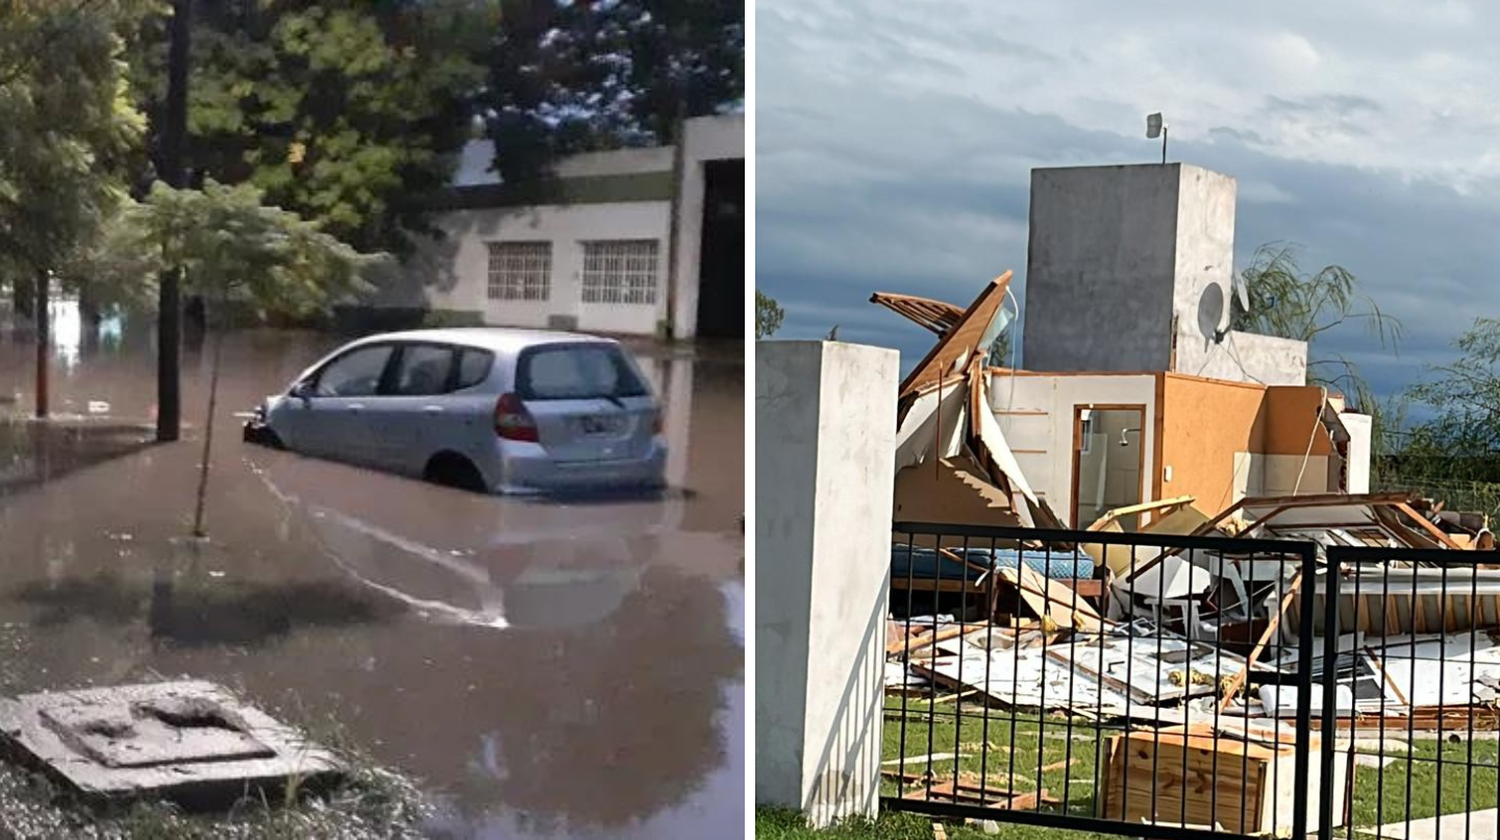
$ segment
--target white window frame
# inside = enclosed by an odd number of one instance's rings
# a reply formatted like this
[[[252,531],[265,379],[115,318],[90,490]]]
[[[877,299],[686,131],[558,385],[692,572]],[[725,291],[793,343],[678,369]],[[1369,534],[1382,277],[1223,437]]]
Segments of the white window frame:
[[[486,242],[488,258],[486,281],[486,298],[490,301],[523,302],[546,302],[550,300],[553,244],[550,240],[498,240]]]
[[[592,304],[636,305],[656,305],[660,280],[661,243],[659,239],[637,239],[587,240],[580,242],[583,252],[580,291],[582,302]]]

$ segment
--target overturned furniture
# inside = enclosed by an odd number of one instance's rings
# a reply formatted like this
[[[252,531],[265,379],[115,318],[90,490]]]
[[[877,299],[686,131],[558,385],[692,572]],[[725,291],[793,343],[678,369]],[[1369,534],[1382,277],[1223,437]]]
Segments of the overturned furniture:
[[[303,789],[332,781],[344,771],[335,755],[304,740],[300,734],[209,682],[185,681],[23,695],[15,699],[0,700],[0,742],[10,757],[48,774],[91,800],[124,801],[147,797],[169,799],[191,807],[221,807],[245,796],[270,790]]]

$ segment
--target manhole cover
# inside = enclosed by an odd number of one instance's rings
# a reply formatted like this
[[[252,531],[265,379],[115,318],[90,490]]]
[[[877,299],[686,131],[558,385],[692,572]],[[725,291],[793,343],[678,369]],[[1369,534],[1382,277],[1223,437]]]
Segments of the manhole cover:
[[[237,797],[251,790],[282,785],[294,776],[303,782],[326,778],[342,770],[334,756],[213,683],[188,681],[33,694],[0,702],[0,736],[11,751],[87,794],[115,799],[154,795],[181,800],[214,800]]]

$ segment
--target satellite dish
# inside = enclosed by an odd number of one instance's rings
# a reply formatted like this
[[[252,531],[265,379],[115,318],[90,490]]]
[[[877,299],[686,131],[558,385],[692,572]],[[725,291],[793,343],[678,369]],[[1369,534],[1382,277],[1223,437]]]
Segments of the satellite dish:
[[[1247,285],[1242,277],[1234,277],[1232,280],[1233,287],[1239,304],[1242,311],[1248,312],[1250,307],[1249,304]]]
[[[1146,137],[1149,139],[1154,139],[1160,136],[1164,125],[1162,114],[1158,112],[1147,116],[1147,128]]]
[[[1221,284],[1211,283],[1205,289],[1199,303],[1198,312],[1198,324],[1201,334],[1206,339],[1216,343],[1222,340],[1224,333],[1223,327],[1226,313],[1225,298]]]

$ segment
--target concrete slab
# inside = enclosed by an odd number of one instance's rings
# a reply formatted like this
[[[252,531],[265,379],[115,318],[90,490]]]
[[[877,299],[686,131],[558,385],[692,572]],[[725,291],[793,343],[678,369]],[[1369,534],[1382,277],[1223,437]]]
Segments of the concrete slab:
[[[1476,840],[1500,837],[1500,810],[1489,809],[1480,811],[1461,813],[1404,822],[1393,823],[1370,829],[1359,829],[1361,833],[1386,840]]]
[[[54,776],[87,797],[108,800],[127,800],[145,797],[168,798],[187,805],[208,806],[235,799],[251,791],[280,788],[295,778],[300,786],[328,781],[342,772],[342,765],[331,753],[305,740],[297,731],[244,703],[216,684],[197,680],[23,695],[15,699],[0,700],[0,744],[11,757]]]

